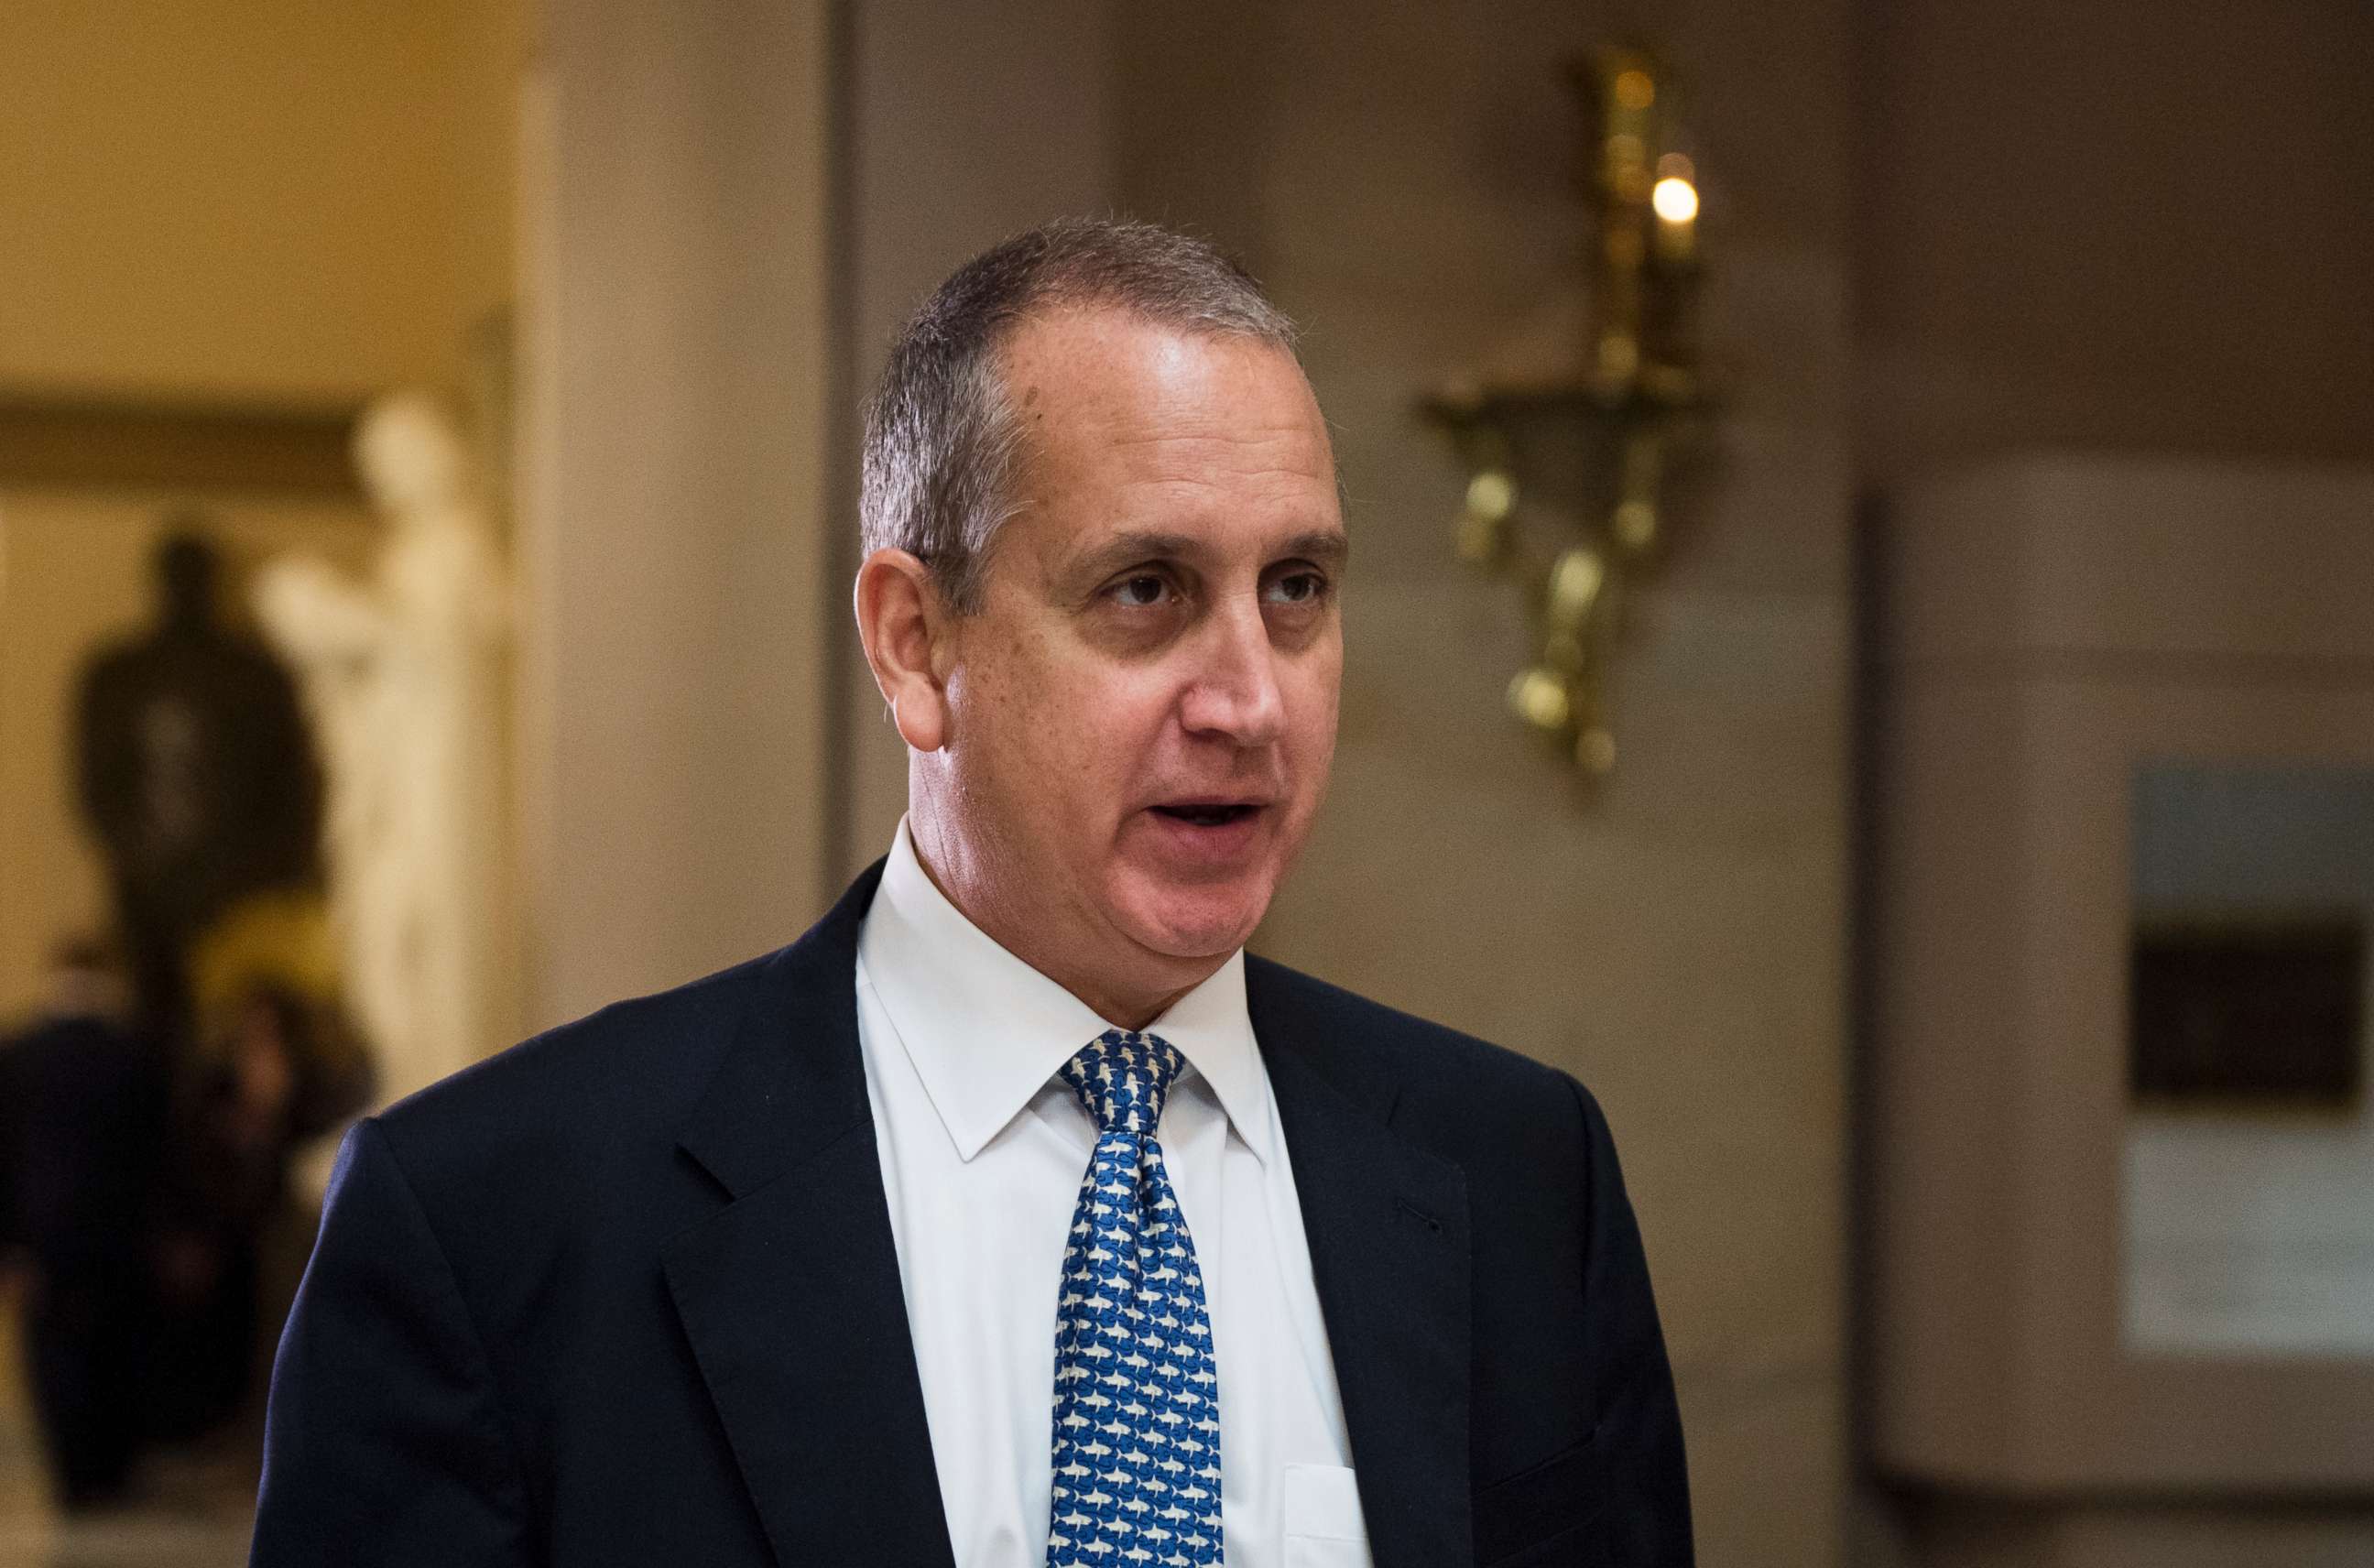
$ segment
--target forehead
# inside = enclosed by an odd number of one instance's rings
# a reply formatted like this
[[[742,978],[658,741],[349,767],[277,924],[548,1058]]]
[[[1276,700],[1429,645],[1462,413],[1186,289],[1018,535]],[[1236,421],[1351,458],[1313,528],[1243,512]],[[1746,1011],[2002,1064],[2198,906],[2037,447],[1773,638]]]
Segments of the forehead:
[[[1340,526],[1333,457],[1323,419],[1298,363],[1287,350],[1247,336],[1188,333],[1113,310],[1074,309],[1027,321],[1007,340],[1002,360],[1005,394],[1022,434],[1018,525],[1032,517],[1072,524],[1068,533],[1106,522],[1121,527],[1149,510],[1173,514],[1207,513],[1245,525]]]

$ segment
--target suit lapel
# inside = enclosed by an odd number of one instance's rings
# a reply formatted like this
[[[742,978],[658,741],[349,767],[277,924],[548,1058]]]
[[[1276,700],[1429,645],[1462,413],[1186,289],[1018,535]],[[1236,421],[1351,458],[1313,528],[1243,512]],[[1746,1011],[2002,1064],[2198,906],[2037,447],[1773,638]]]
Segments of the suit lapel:
[[[1356,1043],[1337,1049],[1339,1031],[1314,993],[1298,996],[1299,978],[1255,960],[1247,969],[1249,1007],[1284,1126],[1376,1568],[1464,1568],[1473,1562],[1469,1438],[1470,1377],[1470,1258],[1465,1180],[1457,1166],[1416,1146],[1390,1129],[1398,1087]]]
[[[880,868],[863,876],[822,923],[772,961],[767,983],[679,1143],[732,1200],[722,1211],[673,1239],[664,1257],[668,1286],[705,1384],[780,1564],[953,1563],[904,1302],[857,1039],[853,974],[858,932]]]

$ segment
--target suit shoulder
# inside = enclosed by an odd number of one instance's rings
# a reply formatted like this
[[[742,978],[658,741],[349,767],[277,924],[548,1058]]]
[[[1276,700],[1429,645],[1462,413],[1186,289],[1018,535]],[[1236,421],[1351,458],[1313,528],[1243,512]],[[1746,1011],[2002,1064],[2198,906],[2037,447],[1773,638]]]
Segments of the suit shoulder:
[[[1282,964],[1247,955],[1248,999],[1272,1021],[1314,1047],[1334,1040],[1357,1042],[1351,1048],[1379,1057],[1410,1083],[1456,1097],[1515,1095],[1528,1099],[1588,1093],[1569,1074],[1514,1051],[1381,1003]]]
[[[374,1117],[410,1179],[429,1186],[457,1165],[480,1173],[490,1160],[601,1151],[672,1133],[691,1110],[752,1008],[762,1004],[789,949],[784,948],[668,990],[615,1002],[580,1019],[555,1027],[409,1095]]]

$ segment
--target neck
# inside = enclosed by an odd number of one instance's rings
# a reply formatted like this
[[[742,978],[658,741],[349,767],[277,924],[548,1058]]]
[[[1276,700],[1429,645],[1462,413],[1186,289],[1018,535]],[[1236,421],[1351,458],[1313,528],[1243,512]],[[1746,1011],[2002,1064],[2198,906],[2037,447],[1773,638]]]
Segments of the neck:
[[[1164,1014],[1181,997],[1193,988],[1193,984],[1181,987],[1147,1004],[1132,1006],[1118,998],[1101,1002],[1067,984],[1065,988],[1105,1020],[1117,1028],[1134,1032],[1143,1031]]]
[[[1226,962],[1226,955],[1203,966],[1201,973],[1167,975],[1150,986],[1121,984],[1061,961],[1050,949],[1063,946],[1030,941],[1019,922],[1006,919],[993,899],[979,896],[961,876],[945,875],[941,867],[960,863],[911,815],[908,831],[917,861],[928,879],[958,912],[1008,952],[1062,987],[1107,1023],[1130,1032],[1141,1032]]]

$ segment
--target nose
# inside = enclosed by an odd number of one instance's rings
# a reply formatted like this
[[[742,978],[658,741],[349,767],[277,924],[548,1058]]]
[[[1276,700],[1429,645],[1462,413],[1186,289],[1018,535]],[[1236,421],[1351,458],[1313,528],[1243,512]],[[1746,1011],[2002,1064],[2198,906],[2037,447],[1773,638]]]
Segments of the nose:
[[[1276,654],[1256,594],[1232,602],[1212,615],[1193,649],[1197,666],[1181,701],[1181,719],[1188,732],[1227,739],[1241,749],[1274,744],[1284,731],[1284,701],[1275,668]]]

